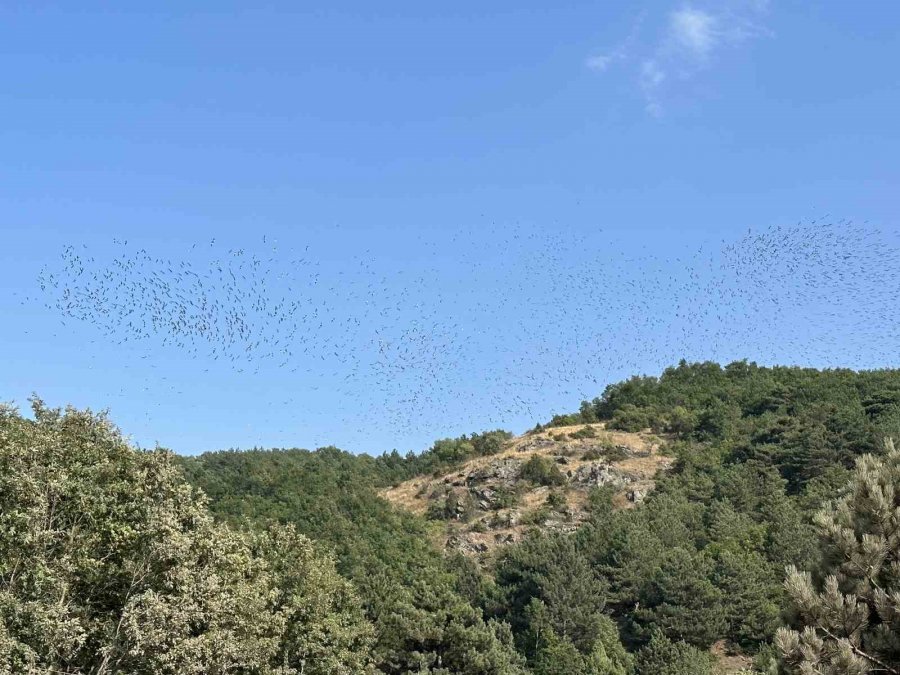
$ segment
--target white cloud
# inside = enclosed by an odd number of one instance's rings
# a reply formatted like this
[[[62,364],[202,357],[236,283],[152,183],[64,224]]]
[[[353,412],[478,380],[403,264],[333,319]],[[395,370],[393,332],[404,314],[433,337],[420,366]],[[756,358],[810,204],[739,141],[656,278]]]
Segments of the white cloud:
[[[727,48],[732,48],[753,38],[771,34],[762,23],[771,0],[695,0],[696,4],[684,4],[675,7],[660,17],[659,29],[654,40],[638,42],[638,34],[646,15],[641,14],[626,38],[614,50],[591,56],[584,61],[586,67],[596,72],[605,72],[618,62],[632,62],[637,65],[636,83],[644,98],[646,111],[656,117],[663,113],[663,102],[680,86],[682,95],[690,81],[715,64],[717,56]]]
[[[628,60],[636,40],[646,17],[646,12],[640,12],[632,22],[630,30],[624,39],[614,48],[604,53],[593,55],[584,60],[587,68],[596,72],[604,72],[610,68],[615,63]]]
[[[660,68],[658,63],[652,59],[644,61],[641,65],[641,72],[640,76],[642,86],[652,89],[659,86],[666,79],[666,73]]]
[[[585,64],[589,69],[601,72],[606,71],[615,59],[613,55],[595,55],[597,56],[592,56],[586,59]]]
[[[676,43],[690,53],[699,57],[706,57],[716,45],[718,38],[717,28],[718,20],[712,15],[703,11],[689,7],[685,7],[673,12],[670,16],[669,30]]]
[[[659,88],[665,80],[667,76],[666,72],[660,66],[655,59],[646,59],[641,65],[639,79],[640,86],[643,92],[646,102],[645,108],[648,113],[656,117],[662,116],[662,107],[657,96],[657,92]]]

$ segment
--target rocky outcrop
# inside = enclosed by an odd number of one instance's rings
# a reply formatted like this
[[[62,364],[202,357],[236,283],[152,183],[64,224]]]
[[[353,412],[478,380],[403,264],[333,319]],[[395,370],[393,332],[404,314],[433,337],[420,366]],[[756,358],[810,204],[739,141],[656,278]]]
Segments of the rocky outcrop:
[[[482,542],[473,541],[472,538],[462,534],[448,536],[446,543],[446,548],[468,554],[477,554],[486,552],[488,549],[488,545]]]
[[[486,483],[509,486],[513,485],[518,480],[521,470],[523,464],[523,460],[516,458],[503,458],[491,462],[485,466],[470,472],[466,477],[466,482],[469,486]]]
[[[558,428],[532,433],[509,441],[496,455],[476,457],[442,475],[417,477],[383,492],[390,501],[444,524],[445,547],[482,559],[499,547],[518,541],[532,528],[566,533],[576,530],[588,517],[589,493],[597,487],[611,487],[614,508],[631,508],[643,501],[654,485],[654,474],[671,466],[672,459],[659,454],[660,439],[649,434],[606,431],[599,423],[589,433],[584,426]],[[522,469],[535,455],[543,458],[540,472],[529,471],[526,478]],[[553,480],[541,480],[544,473]]]
[[[612,466],[606,462],[593,462],[581,466],[573,472],[568,472],[572,475],[568,476],[572,482],[585,487],[591,487],[610,486],[614,488],[621,488],[628,484],[631,480],[629,476],[622,472],[617,470]]]

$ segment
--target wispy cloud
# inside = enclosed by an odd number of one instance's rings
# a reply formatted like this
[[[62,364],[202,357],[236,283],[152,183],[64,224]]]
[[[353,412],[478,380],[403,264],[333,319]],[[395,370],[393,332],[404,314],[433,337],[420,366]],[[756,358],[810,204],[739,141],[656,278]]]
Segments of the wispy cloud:
[[[641,12],[633,21],[630,29],[626,37],[612,49],[606,52],[589,56],[585,61],[585,66],[590,69],[597,72],[604,72],[618,62],[625,61],[630,57],[646,17],[646,12]]]
[[[670,35],[678,45],[692,54],[701,57],[706,57],[715,46],[718,38],[716,17],[704,11],[690,7],[685,7],[671,13],[669,25]]]
[[[601,72],[607,70],[613,62],[620,59],[615,53],[611,54],[597,55],[589,57],[585,60],[585,64],[589,69]]]
[[[647,112],[658,117],[663,113],[663,102],[666,92],[674,93],[674,86],[683,86],[704,69],[714,63],[717,56],[727,48],[736,46],[750,39],[769,34],[762,21],[768,9],[768,0],[721,0],[714,5],[700,6],[684,4],[671,8],[665,16],[660,15],[655,37],[639,44],[638,31],[644,22],[643,13],[624,41],[610,51],[590,56],[585,62],[586,67],[596,72],[605,72],[617,64],[631,61],[636,64],[636,83],[644,98]]]
[[[640,70],[639,80],[639,84],[643,92],[646,102],[645,110],[654,116],[660,116],[662,113],[662,107],[657,97],[657,91],[666,79],[667,74],[654,59],[647,59],[642,62]]]

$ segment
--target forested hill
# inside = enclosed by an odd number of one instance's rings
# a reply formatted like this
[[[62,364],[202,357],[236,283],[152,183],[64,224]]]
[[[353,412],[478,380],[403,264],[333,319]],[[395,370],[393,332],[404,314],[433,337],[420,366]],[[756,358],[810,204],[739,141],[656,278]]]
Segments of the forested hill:
[[[761,667],[772,659],[771,637],[788,616],[782,583],[786,564],[814,570],[820,557],[811,515],[846,484],[857,456],[881,451],[883,438],[900,433],[900,371],[813,370],[736,362],[724,367],[712,363],[680,364],[657,377],[636,377],[612,386],[573,414],[555,416],[546,426],[604,424],[607,429],[658,434],[675,464],[641,505],[629,510],[614,509],[609,491],[598,487],[588,500],[589,517],[574,534],[545,531],[537,522],[528,535],[483,568],[459,555],[441,555],[441,522],[389,506],[377,491],[417,476],[437,476],[474,458],[496,454],[504,448],[510,435],[500,431],[442,440],[419,455],[354,456],[333,448],[211,453],[183,461],[188,479],[208,493],[213,512],[233,523],[286,521],[337,552],[339,571],[355,583],[376,633],[375,660],[384,672],[534,673],[706,673],[712,662],[746,665],[754,655]]]
[[[209,673],[219,675],[711,675],[715,673],[900,672],[900,521],[900,456],[884,438],[900,436],[900,370],[862,372],[760,367],[740,361],[727,366],[682,363],[656,378],[635,378],[609,387],[600,397],[517,438],[501,430],[441,440],[419,455],[353,455],[335,448],[231,451],[179,458],[164,450],[136,451],[105,416],[33,402],[34,419],[0,405],[0,673]],[[534,501],[517,537],[483,556],[445,551],[448,525],[489,528],[517,496]],[[440,488],[431,508],[407,510],[382,498],[412,485]],[[633,476],[635,464],[656,469],[640,476],[642,495],[623,501],[618,478]],[[502,462],[505,487],[486,494],[478,472]],[[458,498],[480,489],[473,510]],[[577,496],[578,518],[565,520]],[[826,503],[846,494],[839,508]]]
[[[609,428],[627,430],[649,428],[672,433],[680,442],[714,449],[724,463],[733,464],[754,460],[777,469],[794,493],[803,491],[809,481],[842,474],[839,469],[852,467],[855,456],[876,450],[885,436],[897,437],[900,427],[900,371],[890,369],[858,372],[844,369],[821,371],[807,368],[785,367],[766,368],[742,361],[723,367],[713,363],[682,364],[666,370],[661,377],[635,377],[607,388],[601,397],[583,402],[578,413],[554,416],[549,426],[607,420]]]

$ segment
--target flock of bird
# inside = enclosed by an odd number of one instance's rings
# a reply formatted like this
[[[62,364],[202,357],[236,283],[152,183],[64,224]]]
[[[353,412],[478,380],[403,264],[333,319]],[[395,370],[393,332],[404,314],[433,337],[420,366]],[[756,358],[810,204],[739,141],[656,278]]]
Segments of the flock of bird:
[[[545,419],[551,411],[575,410],[580,400],[599,395],[607,384],[634,374],[655,373],[681,359],[726,361],[743,357],[763,363],[788,362],[828,366],[892,365],[899,345],[892,315],[900,287],[898,249],[869,225],[822,219],[748,233],[738,240],[705,245],[690,252],[665,257],[626,249],[607,239],[508,227],[458,233],[449,246],[420,241],[414,262],[397,265],[369,251],[339,257],[316,250],[313,244],[287,248],[266,237],[245,248],[227,248],[213,240],[192,246],[177,257],[162,255],[125,241],[115,241],[100,256],[85,245],[69,246],[37,278],[46,306],[64,320],[88,324],[101,344],[130,346],[145,360],[174,352],[203,365],[204,371],[226,369],[245,379],[290,374],[295,391],[325,389],[336,395],[359,431],[382,424],[400,438],[435,438],[451,427],[469,430]],[[273,402],[283,423],[296,398]]]

